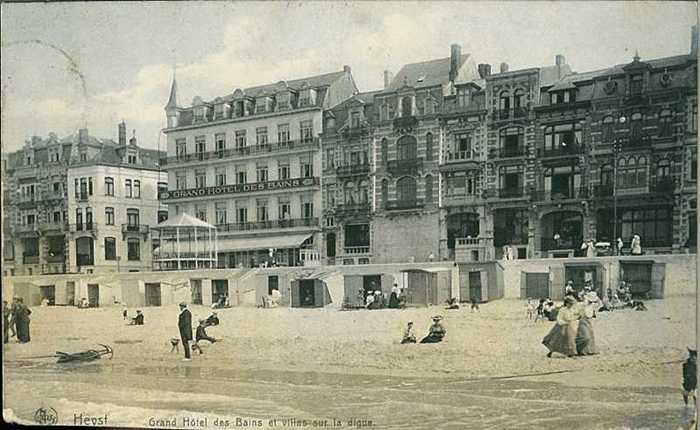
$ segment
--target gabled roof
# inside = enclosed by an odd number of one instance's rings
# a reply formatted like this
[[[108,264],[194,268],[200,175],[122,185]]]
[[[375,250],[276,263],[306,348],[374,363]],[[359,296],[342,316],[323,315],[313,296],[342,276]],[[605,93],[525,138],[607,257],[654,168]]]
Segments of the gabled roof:
[[[447,84],[449,81],[449,76],[451,61],[450,57],[404,65],[395,76],[389,86],[385,91],[389,92],[398,90],[406,85],[414,88],[427,87]],[[470,57],[470,54],[461,54],[459,61],[458,68],[461,68]]]
[[[189,227],[195,227],[211,229],[216,229],[216,227],[206,222],[185,213],[182,213],[166,220],[151,228],[159,229],[162,228]]]

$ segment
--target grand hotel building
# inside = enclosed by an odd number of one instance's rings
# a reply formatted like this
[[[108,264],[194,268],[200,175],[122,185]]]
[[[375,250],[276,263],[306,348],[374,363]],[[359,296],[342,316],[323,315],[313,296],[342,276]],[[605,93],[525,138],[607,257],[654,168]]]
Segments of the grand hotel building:
[[[168,174],[168,190],[160,193],[160,200],[168,204],[171,218],[185,212],[216,227],[219,267],[249,267],[272,260],[281,265],[296,265],[305,260],[318,260],[321,248],[321,155],[319,138],[323,125],[323,113],[358,92],[350,68],[346,65],[342,71],[243,89],[236,89],[233,93],[207,102],[196,96],[191,107],[180,107],[177,97],[177,83],[173,81],[169,100],[165,108],[167,119],[167,158],[160,163]]]

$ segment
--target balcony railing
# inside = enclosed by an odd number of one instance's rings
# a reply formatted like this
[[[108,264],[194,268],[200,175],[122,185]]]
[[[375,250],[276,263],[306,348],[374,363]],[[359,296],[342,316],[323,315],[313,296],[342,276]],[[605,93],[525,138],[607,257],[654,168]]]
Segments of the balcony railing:
[[[555,148],[538,148],[537,153],[539,157],[564,157],[579,156],[583,151],[583,147],[579,145],[568,145]]]
[[[189,252],[183,251],[178,254],[177,252],[172,252],[160,251],[153,254],[153,260],[180,259],[204,259],[208,260],[212,258],[217,258],[212,252]]]
[[[38,231],[38,225],[36,224],[20,224],[14,226],[14,231],[17,233],[27,233],[34,232]]]
[[[389,160],[387,164],[387,170],[391,173],[395,175],[404,174],[416,174],[418,170],[422,168],[423,160],[422,158],[412,158],[414,159]]]
[[[393,125],[394,129],[398,129],[409,130],[417,127],[418,123],[418,119],[414,116],[405,116],[403,117],[398,117],[393,120]]]
[[[350,255],[363,254],[367,254],[371,251],[369,246],[347,246],[345,247],[344,248],[344,254]]]
[[[651,191],[657,193],[672,193],[675,191],[676,185],[674,178],[666,177],[661,177],[663,178],[658,178],[652,183],[651,187]]]
[[[66,198],[67,197],[66,193],[62,192],[46,191],[46,192],[42,193],[42,199],[47,200],[62,200]]]
[[[74,224],[70,224],[69,227],[69,231],[74,233],[77,232],[96,232],[97,230],[97,225],[93,223],[78,223]]]
[[[489,158],[493,159],[502,158],[510,158],[524,156],[528,154],[524,145],[521,145],[516,147],[506,147],[492,148],[489,153]]]
[[[467,246],[483,246],[484,244],[484,239],[478,238],[455,238],[455,242],[456,246],[460,247]]]
[[[38,264],[39,262],[39,256],[37,255],[23,255],[23,264]]]
[[[504,120],[524,118],[528,115],[528,109],[523,107],[517,107],[517,108],[493,110],[493,119],[497,121]]]
[[[370,165],[367,163],[363,163],[361,164],[357,164],[340,166],[336,167],[336,175],[347,175],[367,173],[370,171]]]
[[[149,230],[149,225],[134,224],[130,224],[126,223],[128,224],[122,224],[122,233],[125,234],[131,233],[138,234],[148,234]]]
[[[319,224],[319,218],[315,217],[311,218],[286,219],[261,221],[238,223],[224,224],[217,225],[217,230],[220,232],[235,232],[272,229],[279,229],[301,227],[317,227]]]
[[[48,222],[44,223],[41,223],[39,226],[40,231],[46,232],[51,231],[66,231],[68,228],[68,224],[63,222]]]
[[[46,256],[46,261],[49,263],[62,263],[65,261],[66,255],[64,254],[56,254],[54,255],[50,255]]]
[[[336,206],[335,213],[338,216],[342,216],[352,214],[368,213],[370,210],[370,206],[369,202],[365,203],[347,203],[341,204]]]
[[[600,185],[596,185],[593,190],[593,193],[595,197],[600,197],[598,198],[605,197],[612,197],[613,195],[613,186],[610,184],[604,184]]]
[[[557,250],[566,249],[579,249],[582,242],[582,238],[578,237],[574,238],[562,238],[558,239],[548,238],[541,238],[541,247],[543,251]]]
[[[645,148],[651,146],[653,142],[652,136],[647,134],[634,136],[630,134],[623,137],[619,137],[615,139],[615,143],[619,145],[623,148]]]
[[[536,190],[531,192],[531,194],[533,201],[545,202],[546,201],[557,201],[569,199],[588,198],[589,195],[587,187],[582,187],[578,188],[575,188],[563,190]]]
[[[220,149],[212,151],[177,155],[159,159],[161,166],[168,165],[182,164],[184,163],[241,157],[252,155],[295,150],[314,149],[318,147],[319,141],[317,137],[312,139],[300,140],[282,142],[270,143],[262,145],[254,145],[236,148]]]
[[[498,190],[498,196],[501,198],[515,198],[522,197],[526,194],[524,194],[524,189],[522,188],[503,188]]]
[[[452,152],[448,151],[446,154],[445,161],[449,163],[450,162],[469,161],[478,159],[478,153],[472,150],[467,150],[465,151],[458,151]]]
[[[386,207],[387,210],[399,210],[412,209],[416,209],[424,207],[424,201],[420,199],[415,199],[413,200],[398,200],[388,201]]]

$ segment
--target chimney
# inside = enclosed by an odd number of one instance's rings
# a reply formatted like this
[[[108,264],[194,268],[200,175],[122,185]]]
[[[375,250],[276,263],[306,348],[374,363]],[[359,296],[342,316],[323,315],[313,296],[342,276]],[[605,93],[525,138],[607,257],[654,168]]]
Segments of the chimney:
[[[461,46],[458,44],[452,44],[451,47],[450,61],[449,80],[453,83],[456,79],[457,75],[459,71],[461,56]]]
[[[490,75],[491,71],[491,65],[489,64],[478,64],[478,70],[479,76],[483,79]]]
[[[344,65],[343,67],[343,71],[348,74],[351,73],[351,67],[348,65]]]
[[[393,75],[390,71],[386,70],[385,70],[383,74],[384,78],[384,89],[387,89],[389,86],[393,77]]]
[[[500,73],[504,73],[508,72],[509,67],[507,63],[501,63],[500,66]]]
[[[694,24],[691,28],[691,46],[690,55],[697,58],[698,52],[698,26]]]
[[[78,137],[78,144],[82,145],[88,143],[88,129],[84,128],[80,129],[79,128]]]
[[[555,57],[555,65],[560,66],[562,66],[566,64],[566,61],[564,56],[560,54],[557,54]]]
[[[118,124],[118,142],[120,146],[125,146],[126,144],[126,125],[124,121],[122,121],[122,122]]]

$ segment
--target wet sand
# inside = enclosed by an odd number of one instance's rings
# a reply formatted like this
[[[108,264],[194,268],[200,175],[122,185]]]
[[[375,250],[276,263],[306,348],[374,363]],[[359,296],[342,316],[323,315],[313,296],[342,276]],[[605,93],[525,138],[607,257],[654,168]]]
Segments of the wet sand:
[[[685,347],[694,344],[695,297],[678,297],[648,303],[649,312],[621,311],[600,314],[593,322],[600,355],[582,358],[545,358],[546,349],[539,343],[553,323],[527,321],[524,301],[500,301],[483,305],[479,314],[465,309],[446,311],[440,308],[366,311],[340,311],[332,309],[268,309],[234,308],[219,311],[221,326],[208,328],[208,334],[225,340],[204,347],[204,355],[195,354],[193,362],[181,362],[182,354],[170,353],[169,339],[177,336],[177,308],[144,308],[146,326],[126,326],[119,309],[33,308],[31,344],[11,343],[4,353],[4,415],[33,423],[35,411],[42,406],[55,409],[61,423],[74,424],[77,415],[96,417],[107,415],[109,425],[117,426],[207,428],[305,428],[320,428],[357,428],[370,427],[418,429],[449,428],[562,428],[584,429],[641,428],[673,429],[687,421],[680,394],[681,361],[687,355]],[[95,348],[98,342],[113,345],[115,358],[82,365],[56,365],[52,359],[26,359],[30,356]],[[441,345],[399,345],[402,330],[408,320],[413,320],[418,338],[426,332],[433,314],[442,313],[448,336]],[[194,319],[207,317],[209,309],[193,306]]]

